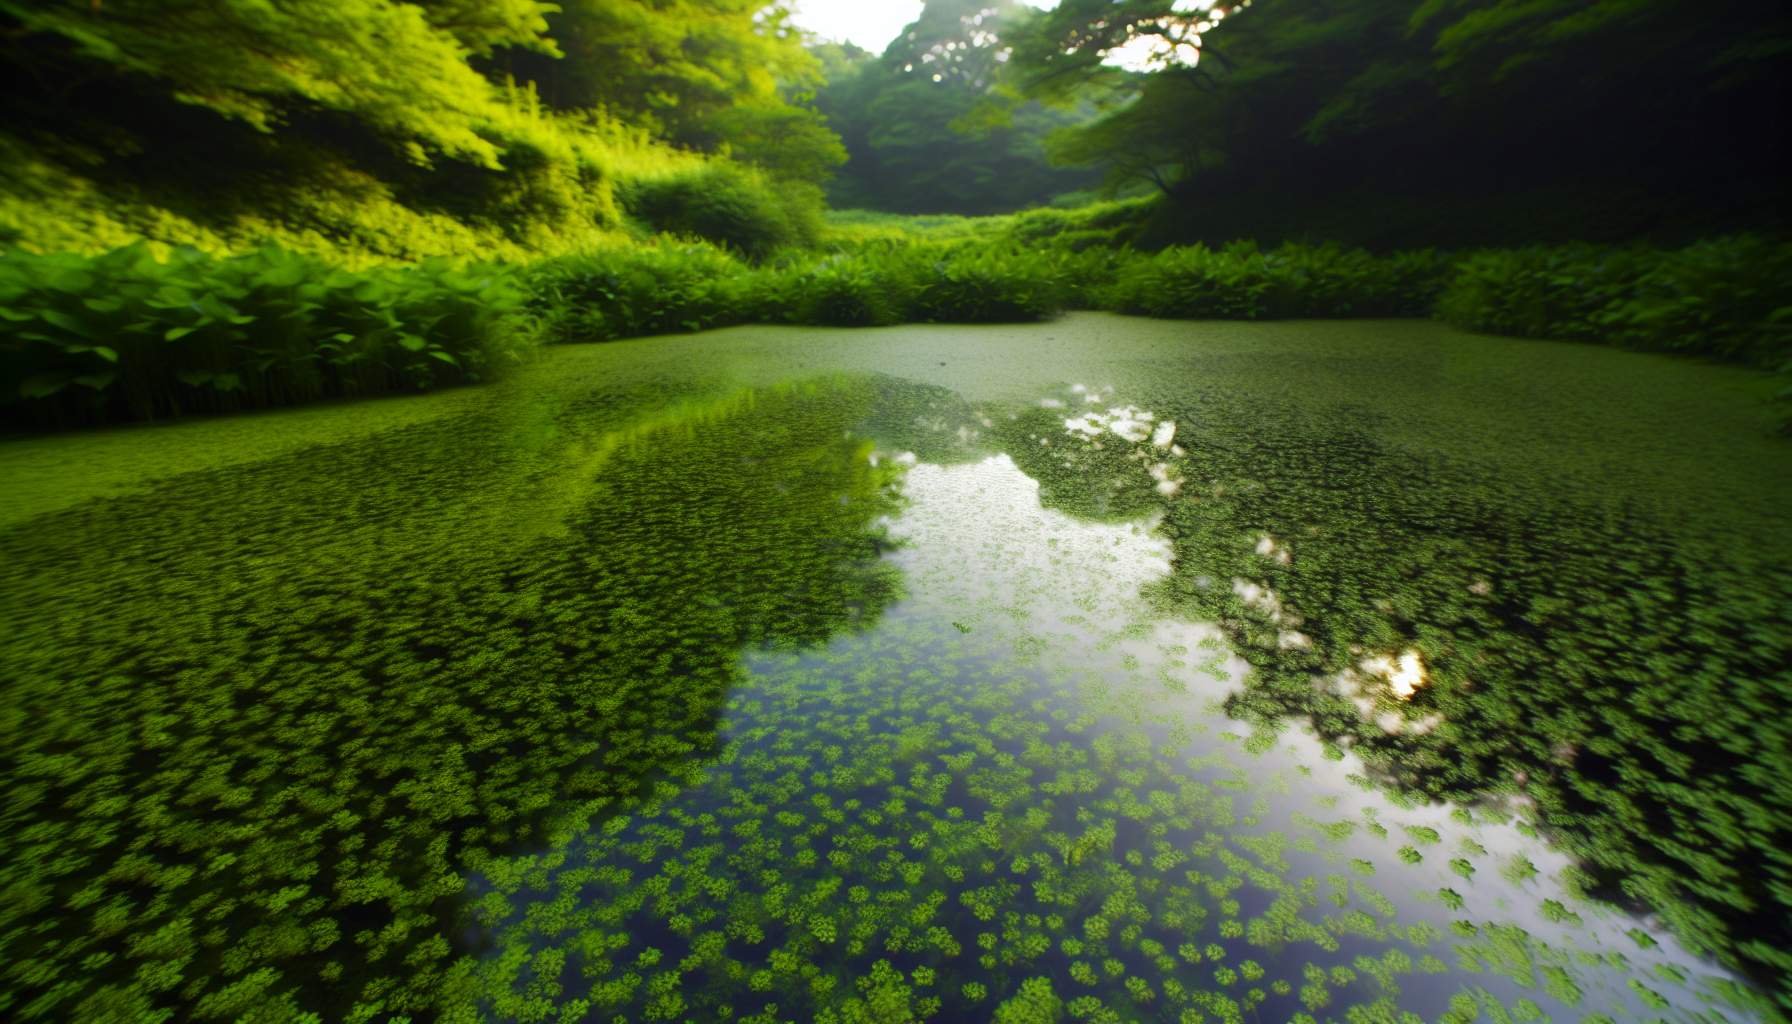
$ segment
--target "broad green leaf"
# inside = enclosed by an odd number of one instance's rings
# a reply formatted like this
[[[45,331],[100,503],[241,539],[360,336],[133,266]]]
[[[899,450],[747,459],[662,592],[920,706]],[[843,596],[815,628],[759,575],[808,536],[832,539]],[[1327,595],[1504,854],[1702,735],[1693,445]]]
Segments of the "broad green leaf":
[[[26,378],[20,384],[19,393],[22,398],[36,399],[49,397],[61,391],[74,379],[72,375],[64,373],[35,374]]]
[[[78,334],[86,334],[86,329],[79,321],[59,311],[52,309],[43,309],[38,312],[38,317],[45,322],[65,331]]]

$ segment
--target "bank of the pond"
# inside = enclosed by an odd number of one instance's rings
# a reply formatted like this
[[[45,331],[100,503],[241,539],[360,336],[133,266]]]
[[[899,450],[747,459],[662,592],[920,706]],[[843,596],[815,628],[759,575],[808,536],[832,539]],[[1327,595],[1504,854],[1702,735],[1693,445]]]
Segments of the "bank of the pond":
[[[1574,246],[1453,254],[1430,251],[1377,254],[1331,246],[1285,244],[1267,252],[1248,240],[1214,250],[1199,246],[1143,254],[1126,248],[1080,248],[993,224],[985,237],[836,240],[827,251],[786,250],[749,262],[711,245],[666,243],[563,256],[528,264],[447,262],[347,270],[320,259],[270,249],[224,258],[181,250],[164,264],[142,245],[95,257],[0,252],[0,417],[11,423],[58,428],[205,412],[223,412],[490,381],[531,357],[543,341],[582,343],[739,325],[883,326],[892,324],[1037,322],[1068,309],[1095,309],[1165,318],[1251,320],[1433,316],[1460,327],[1510,336],[1574,340],[1782,370],[1792,354],[1782,283],[1792,272],[1792,246],[1747,235],[1673,249]]]
[[[1667,1020],[1773,1019],[1698,954],[1710,952],[1785,995],[1784,800],[1792,451],[1772,436],[1759,373],[1605,349],[1474,336],[1422,321],[1183,323],[1078,313],[1044,325],[837,330],[757,327],[553,350],[498,385],[421,399],[0,443],[0,476],[17,483],[0,534],[5,773],[5,1014],[33,1020],[476,1015],[784,1019],[894,1012],[942,1020],[1060,1004],[1079,1019],[1300,1014],[1467,1020],[1472,1012]],[[1622,890],[1673,924],[1627,921],[1600,897]],[[1422,672],[1403,700],[1388,670],[1411,653]]]

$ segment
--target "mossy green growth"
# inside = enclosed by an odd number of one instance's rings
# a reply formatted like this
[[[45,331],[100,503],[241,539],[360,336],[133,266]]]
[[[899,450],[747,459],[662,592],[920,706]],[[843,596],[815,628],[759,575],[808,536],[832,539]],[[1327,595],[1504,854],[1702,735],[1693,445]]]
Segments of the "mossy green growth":
[[[1426,409],[1426,434],[1389,410],[1346,414],[1397,376],[1344,359],[1333,327],[1312,328],[1302,349],[1275,331],[1130,337],[1167,326],[1083,317],[1032,329],[900,329],[881,336],[752,332],[558,350],[473,411],[175,477],[113,498],[65,504],[0,532],[5,592],[9,774],[22,798],[7,809],[9,1014],[58,1019],[102,1012],[319,1014],[326,1019],[984,1020],[1043,978],[1074,1020],[1295,1018],[1436,1018],[1453,986],[1480,981],[1500,989],[1489,1007],[1534,997],[1548,1014],[1577,987],[1593,1011],[1642,1005],[1600,939],[1560,959],[1481,909],[1507,891],[1497,870],[1480,873],[1461,928],[1401,895],[1438,886],[1447,856],[1401,863],[1402,820],[1434,792],[1496,798],[1542,743],[1473,694],[1490,688],[1559,736],[1568,725],[1493,669],[1445,704],[1442,684],[1505,628],[1497,615],[1434,619],[1462,568],[1491,572],[1483,525],[1507,520],[1456,506],[1452,486],[1558,540],[1581,495],[1544,494],[1499,451],[1475,460],[1459,412]],[[1315,716],[1371,768],[1337,768],[1316,751],[1302,776],[1284,770],[1299,730],[1256,728],[1318,699],[1312,677],[1408,642],[1420,646],[1429,675],[1409,703],[1377,702],[1408,721],[1447,711],[1432,731],[1390,730],[1333,701]],[[1513,344],[1388,324],[1359,327],[1350,352],[1500,352]],[[1066,464],[1070,418],[1128,403],[1155,411],[1154,427],[1075,431],[1105,446]],[[1384,824],[1316,842],[1343,802],[1377,802]],[[1275,382],[1303,364],[1361,387],[1290,396]],[[1734,565],[1732,601],[1775,579],[1766,540],[1760,561]],[[1283,623],[1230,587],[1232,569],[1282,595]],[[1169,582],[1140,595],[1105,586],[1153,558]],[[1652,993],[1692,1008],[1696,986],[1638,968]],[[1000,519],[995,484],[1019,482],[1025,516]],[[957,504],[936,533],[908,534],[944,494]],[[1204,659],[1237,651],[1255,670],[1219,679]],[[1432,839],[1455,851],[1467,823],[1439,815]],[[1612,931],[1605,911],[1573,903],[1592,934]],[[1370,892],[1345,864],[1361,859],[1387,894]],[[1079,323],[1112,335],[1099,354],[1078,334]],[[1062,383],[1112,379],[1095,400]],[[1032,520],[1057,524],[1056,547],[1027,531]],[[1151,440],[1168,418],[1183,456]],[[1101,557],[1077,562],[1074,541],[1091,536]],[[1576,634],[1545,622],[1557,654]],[[1723,634],[1686,640],[1728,655]],[[1550,564],[1584,566],[1570,544]],[[1379,802],[1391,782],[1415,798]]]
[[[686,406],[677,415],[595,430],[587,417],[549,416],[558,441],[536,451],[504,411],[469,416],[256,464],[181,476],[143,493],[45,515],[0,534],[8,674],[5,737],[14,785],[5,858],[8,1016],[83,1020],[103,1007],[140,1006],[145,1019],[182,1007],[217,1015],[311,1011],[333,1018],[424,1012],[473,982],[451,954],[461,915],[504,916],[499,892],[467,904],[466,872],[509,852],[581,833],[655,778],[678,778],[714,741],[715,719],[744,647],[810,645],[873,621],[899,592],[877,523],[894,509],[894,469],[874,464],[850,428],[870,414],[873,386],[770,389]],[[105,558],[114,538],[179,536],[151,560]],[[534,475],[570,473],[577,500],[564,501]],[[76,622],[85,638],[76,646],[55,639]],[[539,530],[531,512],[562,519]]]

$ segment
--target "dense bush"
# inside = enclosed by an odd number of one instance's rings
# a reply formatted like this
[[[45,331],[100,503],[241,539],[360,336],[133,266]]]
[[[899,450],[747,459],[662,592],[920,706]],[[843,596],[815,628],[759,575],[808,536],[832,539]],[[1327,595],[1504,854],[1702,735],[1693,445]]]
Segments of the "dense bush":
[[[1786,282],[1792,279],[1792,246],[1751,236],[1733,236],[1670,251],[1637,247],[1614,249],[1577,245],[1480,252],[1462,260],[1436,305],[1438,319],[1471,330],[1528,337],[1597,341],[1629,348],[1687,353],[1759,365],[1777,365],[1792,355],[1792,305],[1787,302]]]
[[[908,282],[905,276],[888,273],[890,267],[877,268],[872,258],[837,255],[810,267],[785,272],[777,282],[766,285],[787,297],[786,318],[801,323],[827,326],[877,326],[897,323],[904,319],[907,305]]]
[[[544,321],[550,341],[600,341],[711,328],[749,320],[741,284],[749,269],[727,252],[707,244],[666,244],[612,249],[555,258],[536,264],[527,271],[533,309]]]
[[[1050,255],[1014,249],[959,247],[934,251],[912,250],[905,255],[916,264],[911,279],[914,283],[909,306],[909,320],[955,322],[1012,322],[1044,319],[1063,307],[1059,291],[1062,270]]]
[[[1216,251],[1200,246],[1171,249],[1126,263],[1119,269],[1114,285],[1102,298],[1102,305],[1120,312],[1170,318],[1257,319],[1261,318],[1425,316],[1443,284],[1449,263],[1429,251],[1378,257],[1361,250],[1288,244],[1264,253],[1254,242],[1240,241]]]
[[[1078,261],[1058,255],[957,244],[899,244],[872,242],[854,249],[823,255],[793,251],[776,261],[753,267],[714,246],[691,244],[612,250],[548,260],[529,271],[535,306],[555,341],[588,341],[697,330],[742,323],[777,323],[831,326],[876,326],[907,322],[1005,322],[1041,319],[1064,307],[1066,269]]]
[[[785,246],[814,244],[820,229],[821,194],[815,187],[791,182],[772,183],[759,173],[736,164],[718,161],[639,179],[622,188],[621,199],[628,213],[653,231],[705,240],[759,260]]]
[[[1047,241],[1076,251],[1094,246],[1118,247],[1132,243],[1160,205],[1155,196],[1095,203],[1070,209],[1044,208],[1025,211],[1005,218],[1005,235],[1015,241],[1030,245]]]
[[[1469,329],[1532,337],[1587,340],[1771,366],[1787,362],[1792,320],[1779,283],[1792,277],[1792,246],[1745,237],[1717,240],[1673,252],[1581,246],[1485,252],[1454,259],[1426,251],[1379,256],[1334,246],[1285,245],[1266,252],[1246,241],[1216,251],[1198,246],[1144,254],[1105,245],[1079,248],[1052,241],[1028,248],[999,233],[988,242],[965,236],[916,241],[876,237],[834,241],[832,253],[791,247],[749,264],[742,249],[700,242],[658,242],[557,257],[521,268],[430,263],[353,271],[276,248],[222,260],[183,249],[164,263],[141,244],[100,257],[9,255],[0,257],[0,397],[14,422],[67,423],[241,409],[478,380],[521,357],[541,336],[560,342],[610,340],[750,323],[873,326],[910,322],[1008,322],[1040,320],[1062,309],[1099,309],[1157,317],[1238,319],[1431,315]]]
[[[0,402],[13,422],[64,423],[254,408],[320,399],[479,381],[520,360],[537,342],[524,306],[527,294],[510,268],[435,260],[413,266],[347,271],[319,259],[272,248],[224,260],[182,249],[163,262],[140,243],[97,257],[0,253]]]

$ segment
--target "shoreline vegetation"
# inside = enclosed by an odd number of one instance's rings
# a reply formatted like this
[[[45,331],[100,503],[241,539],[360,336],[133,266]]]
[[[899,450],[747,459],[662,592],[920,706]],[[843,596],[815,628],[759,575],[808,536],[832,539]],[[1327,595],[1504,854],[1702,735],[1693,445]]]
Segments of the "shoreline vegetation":
[[[1779,370],[1792,366],[1792,307],[1782,306],[1779,284],[1792,278],[1792,245],[1743,234],[1680,247],[1561,245],[1445,254],[1432,250],[1380,254],[1332,245],[1234,243],[1214,250],[1197,244],[1141,253],[1121,241],[1144,204],[1123,202],[994,218],[930,218],[917,230],[888,215],[848,219],[813,248],[780,247],[778,229],[748,230],[722,217],[702,222],[711,237],[657,238],[649,243],[518,263],[428,259],[416,264],[343,268],[324,258],[268,246],[232,256],[138,244],[99,254],[0,252],[0,415],[13,427],[69,427],[271,407],[480,382],[502,374],[544,344],[611,340],[749,324],[835,326],[1039,321],[1068,310],[1096,310],[1171,319],[1429,318],[1479,333],[1604,344]]]

